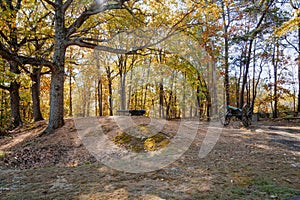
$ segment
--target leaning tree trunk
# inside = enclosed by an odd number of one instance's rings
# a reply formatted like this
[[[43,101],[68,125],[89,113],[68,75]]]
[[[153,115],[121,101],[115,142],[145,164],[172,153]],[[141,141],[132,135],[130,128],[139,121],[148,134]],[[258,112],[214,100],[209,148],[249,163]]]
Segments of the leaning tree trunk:
[[[44,119],[41,112],[40,105],[40,84],[41,68],[34,67],[33,69],[33,73],[31,74],[31,78],[32,82],[31,91],[33,106],[33,114],[34,120],[35,122],[39,121],[44,120]]]

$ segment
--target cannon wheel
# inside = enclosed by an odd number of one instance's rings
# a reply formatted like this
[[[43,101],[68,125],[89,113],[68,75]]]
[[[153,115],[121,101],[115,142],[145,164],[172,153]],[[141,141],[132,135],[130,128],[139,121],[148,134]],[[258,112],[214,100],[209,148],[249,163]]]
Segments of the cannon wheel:
[[[229,125],[230,121],[230,116],[227,114],[229,114],[226,108],[224,107],[226,106],[221,106],[218,111],[219,117],[219,119],[222,125],[225,126]]]
[[[251,106],[247,104],[242,108],[242,122],[245,127],[249,127],[251,125],[252,115]]]

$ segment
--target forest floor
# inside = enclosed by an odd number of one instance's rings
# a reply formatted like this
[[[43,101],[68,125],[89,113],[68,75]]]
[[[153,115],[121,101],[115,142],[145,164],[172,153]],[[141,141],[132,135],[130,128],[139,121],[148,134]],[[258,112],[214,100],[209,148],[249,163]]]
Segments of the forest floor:
[[[0,139],[0,199],[143,199],[148,200],[173,199],[283,199],[293,197],[298,200],[300,196],[300,120],[292,120],[260,121],[253,124],[247,129],[240,126],[235,122],[231,126],[224,128],[214,147],[203,159],[198,156],[201,147],[209,129],[219,130],[220,128],[207,122],[191,121],[191,129],[196,129],[197,133],[191,144],[182,156],[167,166],[150,172],[132,173],[117,170],[98,161],[88,149],[77,130],[84,127],[75,126],[73,119],[66,119],[66,125],[50,135],[40,135],[46,126],[46,121],[26,125],[11,132]],[[181,121],[168,121],[160,131],[157,137],[151,136],[151,139],[140,138],[136,139],[123,133],[111,117],[103,117],[97,119],[104,133],[109,140],[125,151],[144,152],[160,152],[168,145],[175,136]],[[145,124],[149,124],[149,117],[132,117],[134,121],[141,126],[138,131],[147,132]],[[97,134],[92,129],[90,135]]]

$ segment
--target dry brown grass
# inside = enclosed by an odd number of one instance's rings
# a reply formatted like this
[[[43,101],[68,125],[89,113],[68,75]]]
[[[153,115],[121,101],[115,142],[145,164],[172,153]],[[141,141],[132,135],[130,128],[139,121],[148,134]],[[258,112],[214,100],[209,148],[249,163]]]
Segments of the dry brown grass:
[[[79,139],[72,120],[68,119],[65,126],[58,130],[54,134],[38,137],[39,133],[45,128],[47,122],[42,122],[17,130],[8,137],[0,139],[0,150],[2,151],[0,169],[0,199],[282,199],[293,196],[300,195],[300,126],[298,122],[278,121],[266,121],[255,124],[249,129],[229,127],[225,129],[213,150],[203,160],[197,156],[209,123],[202,122],[197,136],[188,151],[178,160],[165,168],[152,172],[136,174],[121,172],[110,168],[96,161],[89,153]],[[113,134],[117,126],[106,118],[100,118],[101,122],[107,133]],[[174,133],[175,125],[165,127],[164,133]],[[136,118],[142,122],[146,123],[147,118]]]

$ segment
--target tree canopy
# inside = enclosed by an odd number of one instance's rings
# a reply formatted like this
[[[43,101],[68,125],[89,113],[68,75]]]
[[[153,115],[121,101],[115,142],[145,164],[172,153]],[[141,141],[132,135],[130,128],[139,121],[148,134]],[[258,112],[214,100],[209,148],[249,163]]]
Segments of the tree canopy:
[[[300,112],[300,32],[299,3],[295,1],[284,1],[268,0],[256,1],[214,0],[186,1],[168,0],[162,1],[122,0],[97,0],[93,1],[59,0],[0,0],[0,92],[1,96],[0,123],[3,129],[19,126],[25,121],[49,119],[48,127],[45,133],[51,133],[64,124],[64,117],[68,116],[113,115],[117,109],[146,109],[149,116],[173,118],[198,117],[209,119],[215,115],[219,105],[226,104],[241,107],[246,103],[251,103],[255,112],[273,113],[273,117],[279,116],[281,112]]]

